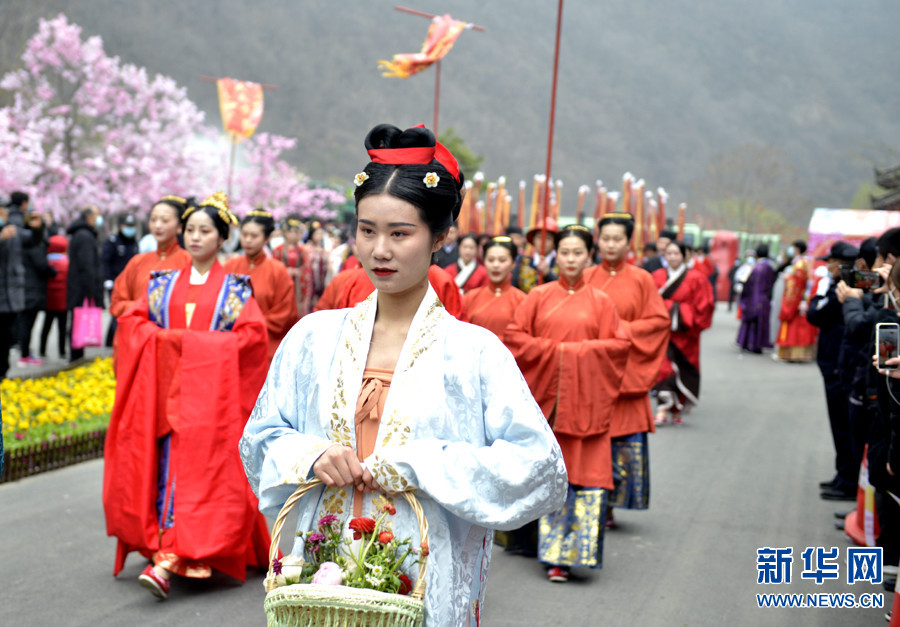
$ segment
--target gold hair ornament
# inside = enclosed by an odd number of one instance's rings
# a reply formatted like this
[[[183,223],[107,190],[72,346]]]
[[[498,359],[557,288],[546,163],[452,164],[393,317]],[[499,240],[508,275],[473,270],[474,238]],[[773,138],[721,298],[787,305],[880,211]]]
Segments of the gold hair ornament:
[[[580,231],[585,232],[589,234],[592,234],[591,230],[581,225],[569,225],[563,228],[561,231]]]
[[[184,205],[188,202],[186,199],[182,197],[174,195],[166,195],[162,197],[160,202],[166,201],[170,201],[178,203]]]
[[[247,217],[260,217],[265,218],[272,219],[273,217],[271,213],[261,208],[256,208],[247,213]]]
[[[227,224],[234,225],[240,224],[237,217],[230,211],[226,194],[222,191],[218,191],[207,198],[200,204],[201,207],[206,206],[210,206],[216,209],[221,220]]]
[[[508,236],[496,236],[491,238],[491,242],[503,243],[507,243],[512,242],[512,239]]]

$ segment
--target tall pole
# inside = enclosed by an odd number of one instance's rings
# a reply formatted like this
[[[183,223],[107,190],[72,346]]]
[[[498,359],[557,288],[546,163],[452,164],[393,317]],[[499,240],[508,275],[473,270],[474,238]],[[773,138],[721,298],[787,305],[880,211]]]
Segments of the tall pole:
[[[227,186],[227,195],[230,200],[232,196],[232,183],[237,141],[236,136],[232,134],[231,137],[231,144]]]
[[[440,90],[441,62],[439,59],[435,64],[436,68],[436,72],[434,105],[433,128],[433,133],[436,139],[438,136],[438,124],[439,112]]]
[[[546,245],[547,210],[549,205],[551,182],[551,171],[555,113],[558,72],[559,53],[560,45],[561,29],[563,6],[563,0],[559,0],[555,47],[552,87],[548,140],[547,158],[545,171],[547,184],[544,190],[544,200],[542,212],[541,252],[542,256]]]

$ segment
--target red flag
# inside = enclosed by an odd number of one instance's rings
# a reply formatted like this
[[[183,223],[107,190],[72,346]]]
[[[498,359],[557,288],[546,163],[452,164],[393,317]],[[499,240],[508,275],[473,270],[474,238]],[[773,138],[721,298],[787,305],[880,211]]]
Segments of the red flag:
[[[452,18],[449,14],[434,17],[429,29],[426,39],[419,53],[412,53],[394,54],[392,61],[379,60],[379,67],[384,70],[383,75],[389,77],[407,78],[412,75],[427,69],[433,63],[440,60],[450,51],[461,32],[468,27],[467,23]]]
[[[236,140],[249,139],[254,133],[261,119],[263,112],[263,90],[260,84],[235,80],[230,78],[221,78],[217,82],[221,114],[225,131]]]

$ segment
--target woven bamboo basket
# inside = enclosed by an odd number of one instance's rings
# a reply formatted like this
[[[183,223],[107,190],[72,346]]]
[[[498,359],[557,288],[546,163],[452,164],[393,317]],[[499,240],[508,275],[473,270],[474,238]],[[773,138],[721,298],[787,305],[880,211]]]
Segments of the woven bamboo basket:
[[[419,565],[419,574],[413,589],[409,595],[392,594],[368,589],[354,588],[341,585],[299,584],[276,586],[272,566],[273,560],[277,557],[282,527],[291,509],[308,492],[321,484],[321,480],[315,479],[309,483],[299,487],[286,501],[273,525],[269,556],[269,571],[266,581],[267,594],[264,603],[268,627],[418,627],[424,623],[424,601],[427,558],[423,556]],[[417,519],[420,532],[420,542],[425,543],[428,538],[428,525],[421,506],[413,493],[405,492],[400,494],[409,503]]]

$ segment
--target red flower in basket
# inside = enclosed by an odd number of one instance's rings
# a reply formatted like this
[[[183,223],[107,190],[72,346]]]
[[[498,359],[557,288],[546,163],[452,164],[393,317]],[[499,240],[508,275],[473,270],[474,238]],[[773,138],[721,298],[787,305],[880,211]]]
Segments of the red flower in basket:
[[[428,556],[430,551],[428,542],[426,541],[421,544],[421,555],[424,557]]]
[[[373,534],[376,524],[373,519],[366,517],[359,517],[351,520],[348,525],[349,529],[354,530],[354,539],[360,539],[363,534]]]
[[[412,588],[412,583],[410,579],[404,574],[401,573],[397,575],[400,580],[400,586],[398,590],[398,594],[403,595],[407,595],[411,592]]]
[[[393,540],[394,536],[390,531],[382,531],[378,536],[378,541],[383,544],[388,544]]]

